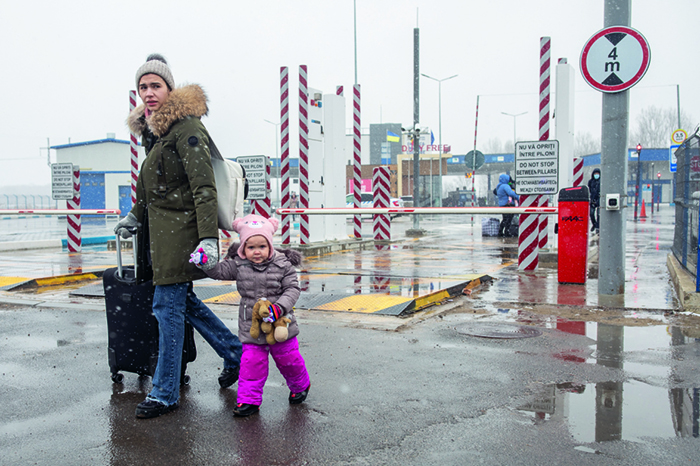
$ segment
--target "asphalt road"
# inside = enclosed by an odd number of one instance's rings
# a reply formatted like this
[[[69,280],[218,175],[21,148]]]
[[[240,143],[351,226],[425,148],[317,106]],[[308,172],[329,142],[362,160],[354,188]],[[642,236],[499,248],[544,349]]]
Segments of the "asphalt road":
[[[187,368],[193,380],[181,393],[181,407],[173,413],[152,420],[136,420],[134,410],[150,388],[150,380],[126,373],[124,385],[113,384],[108,374],[105,314],[100,310],[2,305],[0,313],[0,464],[122,465],[143,464],[341,465],[584,464],[589,465],[698,464],[700,460],[697,435],[700,344],[685,324],[686,316],[622,315],[629,326],[609,325],[584,316],[585,336],[552,315],[538,314],[538,309],[503,309],[497,314],[475,312],[466,297],[409,319],[336,313],[299,312],[301,350],[313,379],[309,397],[303,405],[290,406],[287,401],[288,390],[277,370],[272,367],[260,413],[247,419],[234,418],[230,412],[236,401],[236,386],[221,391],[216,380],[222,362],[198,335],[198,359]],[[527,324],[542,335],[521,339],[481,338],[467,335],[487,322],[489,329],[513,331],[513,325]],[[237,318],[231,307],[219,306],[213,309],[235,331]],[[646,318],[664,325],[638,326]]]

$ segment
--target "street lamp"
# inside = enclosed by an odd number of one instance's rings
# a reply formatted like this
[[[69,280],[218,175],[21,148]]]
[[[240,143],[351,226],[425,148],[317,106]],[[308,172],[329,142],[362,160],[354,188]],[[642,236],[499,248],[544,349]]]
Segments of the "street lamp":
[[[439,184],[439,207],[442,207],[442,150],[441,117],[441,82],[457,77],[459,75],[454,75],[446,78],[440,79],[435,78],[422,73],[420,74],[427,78],[438,82],[439,88]],[[431,166],[432,168],[432,161]]]
[[[276,158],[275,156],[277,167],[276,171],[277,179],[276,181],[275,196],[279,204],[280,198],[280,191],[279,187],[280,179],[280,171],[279,148],[279,141],[278,143],[279,132],[277,131],[277,127],[281,123],[276,123],[266,119],[264,121],[271,124],[275,126],[275,136]]]
[[[526,112],[528,111],[517,114],[510,114],[505,112],[501,112],[502,114],[513,117],[514,125],[514,136],[513,141],[514,147],[515,149],[516,139],[516,118],[525,114],[529,112]]]

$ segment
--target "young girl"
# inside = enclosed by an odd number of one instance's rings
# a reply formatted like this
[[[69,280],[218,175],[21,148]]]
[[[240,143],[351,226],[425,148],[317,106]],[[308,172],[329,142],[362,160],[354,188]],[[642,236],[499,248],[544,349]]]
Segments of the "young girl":
[[[240,234],[240,245],[233,244],[224,260],[206,272],[211,278],[223,280],[234,280],[241,296],[238,325],[240,339],[243,344],[237,399],[237,406],[234,410],[235,416],[247,416],[258,412],[262,399],[263,388],[268,375],[268,352],[273,359],[290,389],[289,404],[300,404],[306,399],[310,385],[309,376],[299,349],[297,337],[299,331],[293,308],[300,294],[295,267],[301,264],[301,254],[292,250],[275,250],[271,242],[278,225],[278,219],[248,215],[233,222],[233,229]],[[253,306],[261,297],[271,301],[271,318],[276,319],[283,317],[291,319],[288,328],[288,337],[286,341],[268,345],[262,332],[256,340],[250,336]],[[204,265],[195,260],[198,267]]]

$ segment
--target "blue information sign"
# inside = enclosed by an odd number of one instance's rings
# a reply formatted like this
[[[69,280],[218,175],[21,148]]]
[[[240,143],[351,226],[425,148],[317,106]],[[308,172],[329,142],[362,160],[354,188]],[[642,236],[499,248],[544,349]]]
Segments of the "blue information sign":
[[[677,170],[677,159],[675,155],[675,153],[676,149],[680,147],[679,145],[671,145],[669,151],[669,156],[670,172],[676,172]]]

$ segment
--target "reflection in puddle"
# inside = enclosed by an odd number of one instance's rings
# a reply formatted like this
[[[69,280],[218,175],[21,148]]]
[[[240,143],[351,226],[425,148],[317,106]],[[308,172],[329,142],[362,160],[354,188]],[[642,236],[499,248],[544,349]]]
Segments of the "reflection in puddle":
[[[635,381],[629,382],[605,382],[585,385],[569,384],[548,385],[528,404],[518,407],[519,410],[531,413],[534,423],[539,424],[547,422],[563,422],[567,424],[570,433],[576,441],[583,443],[617,440],[642,441],[646,438],[699,437],[698,425],[700,409],[700,390],[696,388],[680,389],[666,389]]]
[[[558,329],[570,333],[580,334],[596,340],[595,350],[590,358],[565,358],[569,361],[594,364],[618,371],[620,379],[595,383],[568,383],[545,385],[528,404],[517,407],[521,411],[532,413],[534,423],[558,422],[565,423],[575,440],[582,443],[621,440],[641,442],[649,438],[700,437],[700,388],[674,388],[677,372],[674,362],[683,360],[682,351],[684,345],[697,345],[697,339],[688,336],[683,328],[658,326],[648,327],[627,327],[598,323],[586,323],[585,326],[557,325]],[[667,356],[671,366],[634,362],[635,356],[652,351]]]

